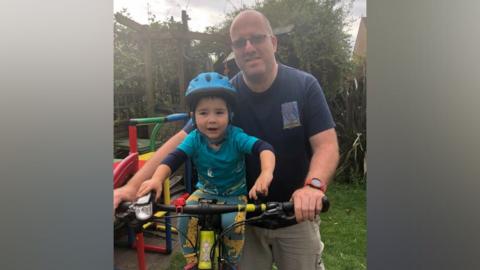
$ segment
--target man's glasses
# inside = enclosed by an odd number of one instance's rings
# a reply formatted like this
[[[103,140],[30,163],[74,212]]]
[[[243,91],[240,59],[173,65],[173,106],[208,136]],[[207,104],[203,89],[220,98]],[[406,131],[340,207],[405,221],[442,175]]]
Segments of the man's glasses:
[[[258,45],[264,42],[267,36],[266,34],[262,34],[260,35],[253,35],[249,38],[240,38],[234,41],[232,41],[231,46],[236,49],[240,49],[245,47],[248,40],[252,45]]]

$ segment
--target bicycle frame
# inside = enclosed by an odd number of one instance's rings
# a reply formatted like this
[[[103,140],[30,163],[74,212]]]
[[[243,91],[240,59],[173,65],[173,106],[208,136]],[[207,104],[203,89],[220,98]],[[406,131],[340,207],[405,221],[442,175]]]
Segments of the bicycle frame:
[[[217,204],[215,201],[199,199],[199,208],[196,210],[192,210],[183,208],[183,213],[191,211],[194,213],[204,212],[199,215],[199,223],[200,230],[197,237],[196,246],[198,261],[197,267],[199,270],[216,269],[223,269],[222,265],[230,263],[223,257],[223,238],[222,234],[225,232],[219,223],[221,213],[235,212],[239,212],[243,211],[248,212],[252,212],[257,210],[261,211],[265,211],[267,208],[265,204],[261,205],[248,204],[246,205],[227,205]],[[230,225],[230,226],[234,226],[242,222],[237,222]],[[220,210],[213,210],[217,205]],[[178,212],[178,205],[176,209]]]
[[[201,230],[199,234],[199,246],[198,265],[198,269],[212,269],[212,260],[214,263],[220,254],[219,247],[216,247],[214,253],[215,254],[213,260],[211,259],[210,254],[212,249],[216,241],[216,235],[215,231],[211,230]]]
[[[198,205],[185,205],[185,201],[176,202],[175,206],[160,204],[156,205],[160,211],[175,212],[178,214],[187,214],[198,215],[199,220],[198,225],[200,229],[195,244],[198,259],[197,268],[201,270],[221,270],[225,264],[229,264],[222,254],[223,246],[223,235],[228,231],[244,223],[248,223],[248,220],[233,223],[223,231],[221,227],[218,223],[221,214],[235,212],[257,212],[264,213],[269,210],[287,212],[291,212],[294,219],[293,212],[293,206],[292,202],[280,203],[254,204],[217,204],[213,201],[200,199]]]

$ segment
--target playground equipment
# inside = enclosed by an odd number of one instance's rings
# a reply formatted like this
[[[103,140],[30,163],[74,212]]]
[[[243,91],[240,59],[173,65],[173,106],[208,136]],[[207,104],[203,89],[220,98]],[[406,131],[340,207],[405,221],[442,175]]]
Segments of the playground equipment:
[[[128,128],[129,132],[129,153],[127,157],[120,161],[113,163],[113,180],[114,188],[118,188],[124,185],[143,165],[155,150],[156,140],[163,124],[170,122],[186,121],[190,117],[185,113],[179,113],[162,117],[130,119]],[[131,223],[127,226],[128,240],[127,245],[137,249],[137,256],[139,261],[145,264],[144,251],[151,251],[166,254],[171,253],[172,249],[171,232],[172,232],[169,218],[164,216],[166,212],[158,212],[153,214],[157,218],[164,218],[164,225],[150,222],[146,223]],[[137,126],[142,125],[151,125],[155,124],[150,137],[150,153],[139,155],[137,141]],[[160,227],[165,233],[165,245],[150,245],[144,243],[144,231],[150,229],[155,230]],[[164,184],[163,204],[170,204],[170,180],[167,179]],[[184,181],[188,192],[191,187],[190,162],[186,162]]]
[[[151,154],[149,153],[140,156],[138,150],[137,139],[137,126],[142,125],[148,125],[155,124],[150,137],[150,151],[155,152],[156,139],[163,124],[170,122],[182,121],[186,121],[189,117],[187,113],[178,113],[176,114],[172,114],[164,117],[144,118],[140,118],[130,119],[128,128],[129,132],[129,153],[127,157],[120,161],[114,163],[114,189],[123,186],[126,182],[146,161]]]

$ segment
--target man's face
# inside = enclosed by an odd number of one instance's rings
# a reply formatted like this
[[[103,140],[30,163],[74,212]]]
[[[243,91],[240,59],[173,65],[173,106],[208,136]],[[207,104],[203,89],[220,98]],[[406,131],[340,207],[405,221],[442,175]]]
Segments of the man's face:
[[[235,20],[232,26],[230,33],[232,44],[232,48],[235,55],[235,60],[237,64],[247,78],[252,81],[260,81],[274,71],[275,61],[274,53],[276,52],[277,45],[277,41],[275,37],[269,34],[266,28],[265,23],[260,15],[254,14],[245,14]]]

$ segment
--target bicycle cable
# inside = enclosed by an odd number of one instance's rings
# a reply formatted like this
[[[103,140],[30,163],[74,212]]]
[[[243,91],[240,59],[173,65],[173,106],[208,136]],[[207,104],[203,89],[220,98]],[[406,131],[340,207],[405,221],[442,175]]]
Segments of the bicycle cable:
[[[225,228],[218,236],[214,241],[212,248],[210,251],[210,260],[213,261],[214,255],[214,251],[216,246],[220,240],[218,240],[222,238],[226,235],[225,234],[229,232],[237,227],[242,226],[246,224],[250,223],[261,218],[260,216],[256,216],[245,220],[233,223]]]

